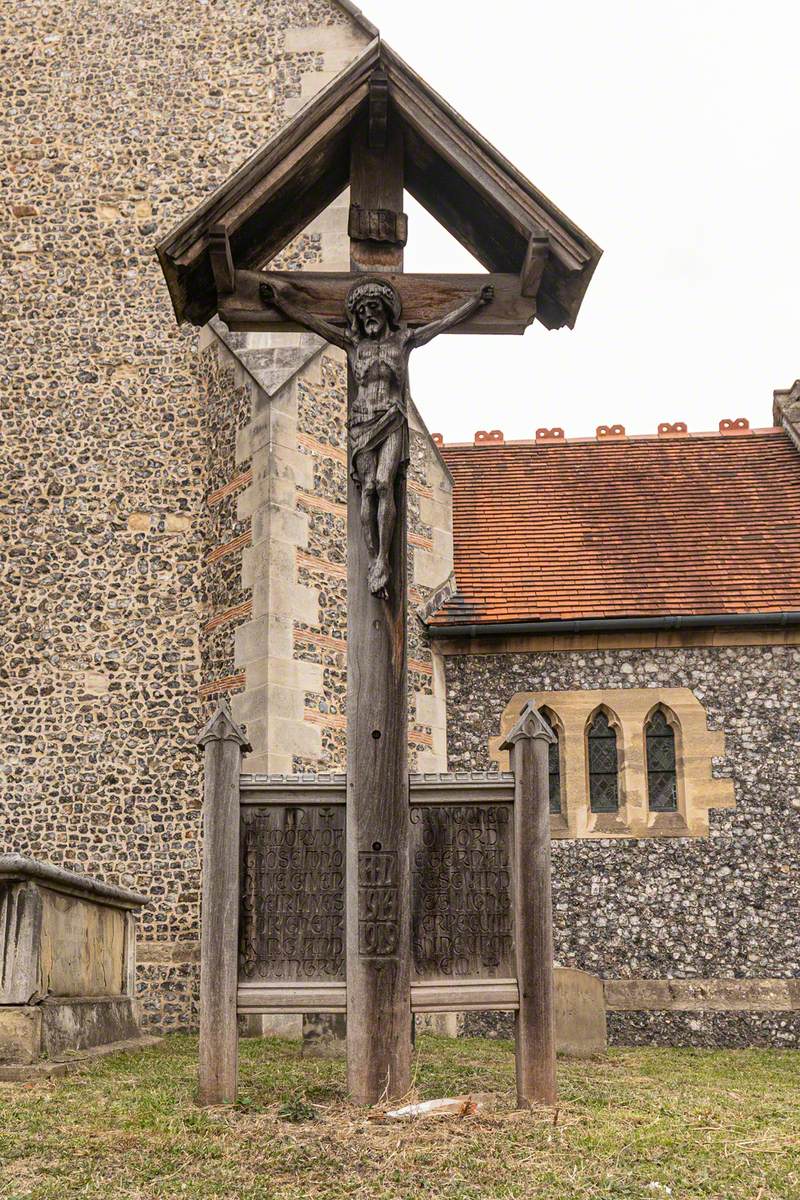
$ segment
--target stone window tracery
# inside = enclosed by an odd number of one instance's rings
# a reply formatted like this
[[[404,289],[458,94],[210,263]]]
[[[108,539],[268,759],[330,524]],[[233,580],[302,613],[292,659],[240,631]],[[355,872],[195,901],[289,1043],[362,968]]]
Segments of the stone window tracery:
[[[699,698],[689,689],[664,687],[514,692],[502,714],[500,735],[489,742],[490,755],[504,771],[510,768],[509,756],[499,748],[526,703],[533,700],[558,737],[558,756],[549,750],[549,800],[551,831],[554,838],[598,838],[709,837],[709,810],[735,807],[732,778],[717,773],[717,764],[726,751],[724,731],[709,728],[707,714]],[[556,808],[556,779],[560,804]]]
[[[561,814],[563,809],[563,793],[561,764],[562,748],[561,737],[558,720],[550,709],[543,707],[541,711],[543,716],[555,734],[556,741],[548,745],[549,810],[551,814]]]
[[[607,714],[602,710],[598,710],[591,721],[587,734],[590,810],[595,813],[616,813],[619,809],[619,764],[616,732],[610,722]]]
[[[648,804],[651,812],[678,812],[677,769],[675,737],[675,733],[663,709],[657,708],[652,714],[645,727]]]

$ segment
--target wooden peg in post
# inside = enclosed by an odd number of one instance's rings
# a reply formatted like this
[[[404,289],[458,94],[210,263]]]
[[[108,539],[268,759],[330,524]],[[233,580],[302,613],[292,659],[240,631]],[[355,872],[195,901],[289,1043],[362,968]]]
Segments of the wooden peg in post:
[[[243,754],[251,750],[244,731],[234,722],[227,704],[220,699],[216,711],[195,742],[204,752],[203,863],[202,883],[199,1069],[198,1101],[202,1105],[232,1104],[236,1100],[238,1065],[237,1003],[238,967],[240,773]]]
[[[519,993],[519,1007],[516,1020],[516,1075],[518,1108],[528,1107],[533,1102],[552,1106],[557,1100],[556,1079],[550,829],[548,770],[548,749],[555,736],[533,702],[527,702],[519,719],[500,748],[511,752],[511,763],[515,778],[514,827],[515,866],[514,887],[516,968]]]

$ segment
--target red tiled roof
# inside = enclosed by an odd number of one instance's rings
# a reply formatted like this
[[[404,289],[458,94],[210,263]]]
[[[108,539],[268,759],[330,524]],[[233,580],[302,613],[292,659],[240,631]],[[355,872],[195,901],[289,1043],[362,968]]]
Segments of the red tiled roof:
[[[441,452],[454,478],[454,523],[456,594],[430,619],[433,626],[679,615],[800,611],[800,454],[782,429],[764,429],[738,436],[710,434],[663,438],[580,439],[553,444],[519,443],[441,446]]]

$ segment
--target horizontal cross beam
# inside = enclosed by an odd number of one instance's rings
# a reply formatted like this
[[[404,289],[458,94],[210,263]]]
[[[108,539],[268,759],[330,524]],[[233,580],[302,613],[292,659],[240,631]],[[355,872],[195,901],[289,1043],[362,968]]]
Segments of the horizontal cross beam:
[[[434,275],[410,274],[384,274],[397,288],[403,300],[402,320],[413,328],[439,318],[463,303],[487,284],[494,285],[495,295],[493,301],[451,332],[482,334],[523,334],[536,316],[536,297],[522,295],[519,275],[491,273]],[[346,273],[300,272],[266,272],[240,269],[236,271],[234,291],[218,296],[219,316],[232,331],[248,332],[267,331],[299,331],[300,327],[290,322],[278,310],[264,305],[260,297],[260,285],[267,281],[289,286],[289,296],[294,303],[335,324],[345,324],[345,298],[356,277]]]

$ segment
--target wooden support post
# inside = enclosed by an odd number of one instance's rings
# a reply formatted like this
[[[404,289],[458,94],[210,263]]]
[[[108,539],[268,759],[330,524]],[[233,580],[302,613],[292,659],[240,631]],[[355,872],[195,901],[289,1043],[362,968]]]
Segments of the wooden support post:
[[[237,1011],[238,968],[240,775],[243,754],[250,750],[244,731],[234,722],[226,704],[220,700],[217,710],[195,742],[204,750],[203,865],[202,883],[199,1069],[198,1101],[202,1105],[232,1104],[236,1099],[238,1064]]]
[[[369,560],[360,517],[361,495],[352,477],[348,481],[347,553],[348,667],[347,748],[347,882],[346,917],[348,1086],[351,1098],[359,1104],[374,1104],[384,1095],[395,1100],[409,1090],[411,1051],[410,968],[410,896],[408,846],[407,688],[406,673],[406,472],[399,470],[395,484],[396,521],[391,558],[391,578],[388,601],[371,595],[367,583]],[[402,138],[390,117],[384,149],[370,149],[366,123],[353,132],[351,194],[354,205],[400,212],[403,198]],[[402,246],[383,242],[351,241],[351,269],[355,274],[402,271]],[[348,412],[356,394],[351,378],[348,393]]]
[[[380,240],[351,238],[351,274],[364,274],[403,272],[403,246],[407,237],[407,221],[403,218],[403,141],[397,122],[390,120],[384,146],[379,149],[370,149],[367,124],[361,123],[353,131],[351,149],[351,211],[382,212],[385,227]],[[393,219],[397,232],[397,241],[393,242],[386,238]]]
[[[518,1108],[528,1107],[533,1102],[552,1106],[557,1100],[554,998],[550,824],[548,774],[548,746],[556,740],[554,734],[533,703],[529,701],[500,749],[511,751],[515,783],[514,821],[515,845],[515,938],[519,1007],[516,1020],[516,1075]]]

